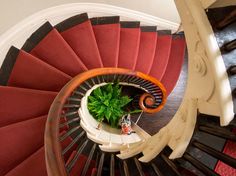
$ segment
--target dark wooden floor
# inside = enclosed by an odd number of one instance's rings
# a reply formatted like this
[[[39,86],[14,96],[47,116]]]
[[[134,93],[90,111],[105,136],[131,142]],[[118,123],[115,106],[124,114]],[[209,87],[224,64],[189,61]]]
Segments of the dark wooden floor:
[[[236,39],[236,21],[234,21],[230,24],[226,26],[222,29],[217,29],[217,23],[221,22],[226,17],[234,10],[236,9],[236,6],[228,6],[230,7],[222,8],[210,9],[207,14],[208,16],[209,21],[210,21],[214,31],[216,39],[220,48],[227,43]],[[226,52],[222,51],[223,60],[225,65],[227,69],[234,65],[236,65],[236,60],[235,58],[236,54],[236,50],[234,50],[230,52]],[[236,90],[236,76],[234,75],[229,75],[229,79],[232,92],[235,88]],[[236,114],[236,98],[233,99],[234,103],[234,111]]]
[[[184,94],[186,86],[187,78],[187,70],[188,66],[187,59],[187,52],[186,52],[184,61],[184,65],[183,65],[180,77],[176,86],[172,93],[169,96],[167,100],[167,102],[164,108],[159,112],[155,114],[143,114],[138,123],[138,125],[151,135],[153,135],[156,133],[170,121],[177,111],[182,101]],[[133,119],[134,121],[136,120],[134,119]]]

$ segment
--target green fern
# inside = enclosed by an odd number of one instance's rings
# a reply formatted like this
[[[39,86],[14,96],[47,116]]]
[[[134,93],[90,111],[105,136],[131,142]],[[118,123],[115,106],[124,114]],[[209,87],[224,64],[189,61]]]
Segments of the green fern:
[[[89,111],[93,116],[96,119],[100,122],[101,122],[105,120],[113,127],[118,127],[120,118],[127,113],[125,110],[125,106],[130,102],[133,100],[127,96],[124,96],[120,93],[122,92],[121,88],[118,83],[110,83],[106,85],[96,88],[91,94],[88,98],[88,107]]]

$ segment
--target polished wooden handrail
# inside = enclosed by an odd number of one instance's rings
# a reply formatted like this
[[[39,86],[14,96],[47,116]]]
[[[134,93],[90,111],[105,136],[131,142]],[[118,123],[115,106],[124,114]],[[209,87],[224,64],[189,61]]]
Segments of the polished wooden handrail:
[[[150,113],[154,113],[158,112],[163,108],[165,104],[167,99],[166,90],[164,86],[156,79],[155,78],[140,72],[136,72],[136,76],[137,76],[145,80],[147,80],[153,83],[157,86],[159,87],[162,92],[162,100],[160,105],[156,108],[150,108],[146,107],[144,103],[148,104],[150,106],[154,104],[155,100],[154,96],[150,94],[146,93],[145,93],[140,97],[139,104],[140,108],[145,112]]]
[[[64,86],[55,99],[52,104],[49,113],[46,125],[45,136],[45,145],[46,159],[47,171],[49,176],[66,176],[67,174],[64,161],[62,157],[62,152],[59,139],[59,125],[61,114],[62,109],[64,104],[66,103],[67,99],[75,89],[85,81],[96,76],[114,74],[123,74],[136,76],[146,80],[160,87],[163,93],[163,98],[161,106],[163,107],[166,100],[166,93],[165,89],[159,81],[152,77],[144,74],[143,73],[121,68],[96,68],[98,69],[93,69],[82,73],[73,78],[73,79]],[[150,112],[154,112],[153,108]],[[159,110],[159,105],[158,108]]]

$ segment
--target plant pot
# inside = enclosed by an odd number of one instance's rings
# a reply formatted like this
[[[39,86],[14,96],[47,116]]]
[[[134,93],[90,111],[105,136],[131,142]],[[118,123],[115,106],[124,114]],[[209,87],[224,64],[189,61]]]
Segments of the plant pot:
[[[86,93],[84,97],[82,98],[81,102],[81,106],[79,110],[79,114],[81,119],[80,125],[87,133],[88,138],[97,143],[102,144],[105,149],[113,152],[118,151],[125,146],[129,145],[130,144],[139,142],[143,140],[138,134],[134,133],[130,135],[125,135],[121,133],[121,129],[113,128],[109,125],[103,122],[98,122],[90,113],[87,106],[88,104],[88,97],[92,92],[92,91],[101,86],[103,86],[107,84],[108,83],[102,83],[94,86],[88,91]],[[100,126],[99,128],[97,127]]]

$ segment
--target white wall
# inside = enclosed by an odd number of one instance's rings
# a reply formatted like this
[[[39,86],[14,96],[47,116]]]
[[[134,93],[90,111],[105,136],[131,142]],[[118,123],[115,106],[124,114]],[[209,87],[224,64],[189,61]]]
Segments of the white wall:
[[[43,9],[67,3],[80,2],[87,2],[104,3],[108,4],[122,7],[134,10],[139,11],[155,16],[174,22],[179,23],[180,20],[173,0],[86,0],[31,0],[0,0],[0,35],[14,25],[23,19],[32,14]]]

